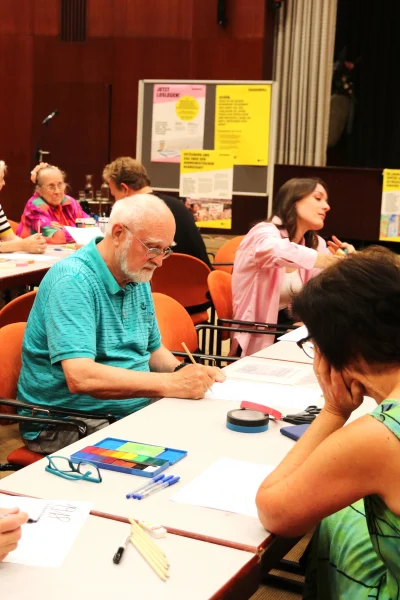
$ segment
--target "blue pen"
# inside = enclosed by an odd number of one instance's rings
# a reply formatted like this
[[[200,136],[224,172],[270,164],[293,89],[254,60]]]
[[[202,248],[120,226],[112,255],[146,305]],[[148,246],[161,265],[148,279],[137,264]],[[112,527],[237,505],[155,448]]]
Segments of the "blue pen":
[[[138,496],[139,500],[143,498],[145,498],[159,491],[160,490],[173,485],[179,481],[181,477],[177,476],[168,481],[164,481],[159,484],[152,489],[150,490],[146,490],[146,492],[142,495]]]
[[[152,480],[141,486],[132,492],[126,495],[126,498],[131,498],[132,496],[133,498],[136,493],[141,491],[150,486],[151,486],[165,478],[165,474],[161,474],[152,479]]]
[[[161,484],[168,482],[175,476],[171,475],[164,477],[162,480],[152,484],[148,486],[146,486],[146,488],[142,490],[138,493],[133,494],[131,497],[135,499],[139,499],[139,500],[143,497],[143,493],[147,493],[148,492],[154,488],[158,487]]]

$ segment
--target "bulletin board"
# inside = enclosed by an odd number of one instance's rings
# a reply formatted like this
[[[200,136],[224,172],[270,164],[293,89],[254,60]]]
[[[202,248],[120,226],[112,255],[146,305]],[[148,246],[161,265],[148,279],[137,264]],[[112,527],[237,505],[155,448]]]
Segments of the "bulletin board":
[[[235,164],[233,179],[233,196],[258,196],[268,198],[268,214],[271,214],[274,170],[277,103],[277,82],[265,81],[213,81],[201,80],[197,81],[177,80],[140,80],[139,87],[137,141],[136,157],[145,167],[148,172],[153,190],[179,192],[180,163],[166,162],[152,162],[152,138],[154,90],[155,86],[182,84],[205,86],[205,109],[203,150],[215,150],[215,131],[217,86],[248,86],[257,91],[256,87],[270,87],[269,116],[267,110],[268,132],[268,143],[265,148],[267,156],[267,164],[260,166],[240,164]],[[254,142],[257,144],[257,135]]]

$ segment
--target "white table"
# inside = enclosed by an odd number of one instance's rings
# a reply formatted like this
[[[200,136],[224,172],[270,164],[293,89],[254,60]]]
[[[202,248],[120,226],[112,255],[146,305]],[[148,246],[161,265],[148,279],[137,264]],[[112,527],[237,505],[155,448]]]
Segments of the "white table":
[[[31,260],[36,262],[21,267],[9,268],[0,268],[0,290],[8,289],[19,286],[32,285],[39,284],[49,269],[57,262],[75,252],[74,250],[63,248],[63,246],[48,246],[43,254],[39,255],[20,253],[1,253],[0,258],[7,258],[11,262],[15,262]]]
[[[309,358],[299,346],[294,342],[282,341],[272,345],[252,355],[252,356],[256,357],[273,359],[300,363],[313,364],[313,359]]]
[[[171,473],[181,476],[181,482],[142,501],[128,500],[124,497],[142,482],[143,478],[102,470],[103,481],[101,485],[85,482],[69,482],[48,473],[43,469],[48,463],[46,458],[17,472],[1,481],[0,486],[2,490],[33,496],[91,501],[95,511],[119,517],[145,518],[162,524],[172,530],[207,541],[212,541],[247,551],[257,552],[271,541],[271,536],[263,528],[257,518],[169,501],[177,492],[180,485],[185,485],[221,457],[226,457],[271,465],[277,465],[291,448],[294,442],[280,434],[279,429],[285,424],[272,422],[267,432],[256,434],[237,433],[226,429],[226,417],[228,410],[239,407],[238,403],[213,400],[194,401],[170,399],[164,399],[122,420],[75,443],[58,453],[67,456],[108,436],[152,444],[169,446],[189,451],[187,456],[170,469]]]
[[[1,598],[17,600],[80,600],[92,598],[96,600],[109,600],[113,598],[143,600],[205,600],[219,597],[223,588],[235,593],[235,598],[249,598],[257,589],[259,578],[259,558],[253,554],[170,534],[164,539],[157,540],[158,545],[164,550],[170,563],[168,582],[162,582],[130,543],[126,549],[119,565],[113,563],[112,558],[122,540],[130,531],[129,525],[119,522],[90,515],[60,568],[41,568],[0,562]]]

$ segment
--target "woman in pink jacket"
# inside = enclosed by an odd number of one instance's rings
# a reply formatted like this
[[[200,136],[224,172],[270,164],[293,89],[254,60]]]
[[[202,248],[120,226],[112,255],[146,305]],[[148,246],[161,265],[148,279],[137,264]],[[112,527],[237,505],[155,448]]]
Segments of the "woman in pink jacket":
[[[335,253],[340,248],[346,248],[349,253],[354,252],[354,247],[335,238],[327,246],[325,241],[315,232],[323,228],[326,215],[330,209],[325,183],[317,178],[298,178],[287,181],[280,189],[277,195],[272,219],[259,223],[252,228],[241,243],[236,254],[232,281],[233,303],[233,318],[241,320],[273,323],[290,322],[290,307],[293,296],[298,293],[306,282],[339,258]],[[274,336],[234,333],[232,351],[241,350],[241,356],[250,355],[274,343]]]

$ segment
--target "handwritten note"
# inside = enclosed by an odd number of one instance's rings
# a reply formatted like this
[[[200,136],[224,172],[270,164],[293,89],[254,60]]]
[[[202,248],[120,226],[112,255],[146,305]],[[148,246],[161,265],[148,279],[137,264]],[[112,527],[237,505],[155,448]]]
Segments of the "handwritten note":
[[[86,502],[76,502],[57,500],[44,500],[0,494],[0,507],[5,508],[19,507],[22,511],[27,512],[32,519],[37,519],[37,523],[29,523],[22,526],[22,536],[17,549],[7,555],[5,562],[44,567],[59,567],[68,553],[81,528],[89,515],[92,505]]]

